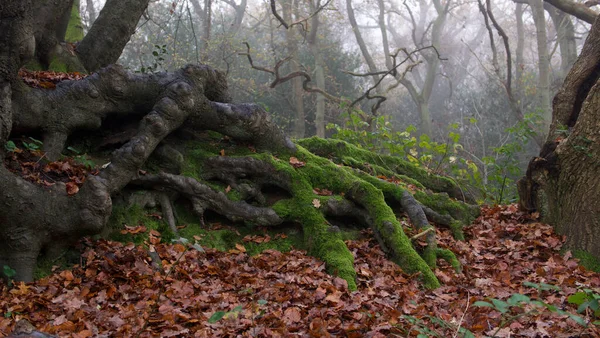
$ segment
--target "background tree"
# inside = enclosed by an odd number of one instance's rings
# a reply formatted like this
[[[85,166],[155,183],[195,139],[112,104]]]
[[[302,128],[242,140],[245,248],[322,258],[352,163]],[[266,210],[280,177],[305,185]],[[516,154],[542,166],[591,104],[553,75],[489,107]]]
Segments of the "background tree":
[[[598,80],[600,37],[600,24],[597,18],[591,29],[581,53],[566,78],[553,103],[553,118],[548,137],[539,155],[530,161],[526,176],[519,182],[520,204],[525,210],[541,212],[544,220],[554,225],[558,232],[567,235],[567,242],[571,247],[585,249],[596,256],[600,256],[600,247],[598,243],[598,195],[599,189],[597,176],[599,152],[598,133],[598,104],[599,92]]]

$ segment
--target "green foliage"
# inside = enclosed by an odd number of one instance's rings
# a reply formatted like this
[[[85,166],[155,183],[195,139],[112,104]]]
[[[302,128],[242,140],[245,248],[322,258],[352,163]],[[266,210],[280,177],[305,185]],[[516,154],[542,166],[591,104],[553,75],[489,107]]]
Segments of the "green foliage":
[[[505,301],[493,298],[488,301],[477,301],[472,304],[477,307],[487,307],[495,310],[501,313],[501,320],[500,324],[492,336],[495,336],[500,330],[521,317],[530,316],[534,316],[546,311],[559,315],[568,317],[583,327],[587,327],[586,319],[582,317],[563,310],[554,305],[536,299],[532,299],[528,296],[521,294],[515,293]],[[537,290],[538,294],[544,291],[556,291],[561,289],[556,286],[544,283],[538,283],[524,282],[523,285]],[[582,305],[588,298],[588,294],[584,292],[583,296],[576,294],[569,297],[569,303],[572,296],[574,301],[581,301]],[[594,294],[589,296],[595,299],[600,298],[600,295]],[[588,308],[587,305],[583,307],[583,311]],[[596,306],[598,305],[596,300]]]
[[[599,305],[600,294],[597,293],[590,289],[584,289],[568,297],[567,300],[570,304],[574,304],[578,306],[577,311],[579,313],[588,313],[588,311],[593,314],[594,317],[598,319],[600,318],[600,303]],[[597,320],[592,323],[595,325],[600,325],[600,320]]]
[[[475,336],[471,331],[462,327],[457,328],[452,324],[445,321],[439,318],[431,316],[426,316],[422,317],[429,320],[431,324],[427,323],[423,319],[408,315],[402,315],[402,318],[408,322],[411,325],[409,329],[405,328],[401,328],[408,334],[413,332],[417,332],[417,338],[439,337],[440,338],[447,336],[438,332],[430,326],[432,324],[444,328],[450,328],[455,331],[458,331],[455,337],[466,338],[474,338]]]
[[[5,149],[10,152],[14,152],[18,149],[13,141],[7,141],[5,145]]]
[[[596,257],[588,252],[583,250],[573,250],[572,253],[575,258],[579,259],[579,264],[589,270],[597,272],[600,272],[600,262],[597,257]]]
[[[150,73],[155,73],[162,69],[165,58],[168,54],[166,47],[166,44],[161,45],[155,44],[152,53],[152,64],[147,66],[142,65],[138,72],[143,74]]]
[[[23,147],[28,150],[31,151],[35,151],[40,149],[43,144],[43,142],[32,137],[30,137],[28,138],[32,141],[30,143],[23,141],[22,142]]]
[[[84,166],[88,169],[92,169],[97,166],[96,165],[94,161],[86,154],[81,154],[79,151],[74,148],[69,146],[67,149],[76,155],[72,158],[76,161],[75,162],[80,164]]]
[[[525,147],[529,140],[535,136],[535,131],[531,128],[540,122],[540,116],[535,114],[527,114],[522,121],[505,130],[507,135],[501,145],[485,149],[489,155],[479,157],[465,149],[461,143],[461,124],[453,123],[448,126],[445,142],[436,142],[425,134],[418,134],[416,127],[409,125],[404,131],[394,131],[387,117],[379,116],[372,119],[370,125],[366,121],[366,114],[359,110],[345,115],[345,125],[329,124],[327,128],[334,131],[333,138],[344,140],[365,149],[383,154],[402,157],[433,174],[451,177],[458,182],[467,183],[481,203],[495,203],[512,202],[517,199],[517,194],[515,181],[523,174],[518,155],[524,152]],[[466,119],[466,123],[476,125],[479,121],[472,117]]]
[[[12,287],[13,279],[16,275],[16,270],[12,269],[10,266],[6,265],[4,265],[3,268],[3,274],[5,277],[7,281],[9,287]]]
[[[242,305],[238,305],[230,311],[217,311],[208,319],[208,323],[214,324],[224,318],[227,319],[231,318],[234,319],[238,318],[242,312],[244,308]],[[250,305],[252,314],[251,318],[253,322],[264,315],[265,310],[261,308],[269,302],[263,299],[259,299],[255,303],[253,297]],[[252,294],[254,290],[250,289],[242,290],[243,293],[247,293]]]

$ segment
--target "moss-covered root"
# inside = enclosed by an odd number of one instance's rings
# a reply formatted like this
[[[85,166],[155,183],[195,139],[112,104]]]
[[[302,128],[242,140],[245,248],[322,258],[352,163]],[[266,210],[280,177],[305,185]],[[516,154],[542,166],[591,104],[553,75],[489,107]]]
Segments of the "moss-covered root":
[[[430,267],[414,249],[410,240],[403,231],[392,210],[385,202],[382,192],[367,182],[361,181],[357,181],[353,185],[345,195],[359,205],[363,206],[371,216],[374,221],[373,228],[376,233],[379,240],[383,242],[383,246],[387,249],[387,253],[391,259],[401,266],[405,270],[410,273],[415,272],[421,273],[423,284],[428,288],[436,288],[440,286],[439,282],[433,273]]]
[[[350,290],[356,290],[356,272],[354,266],[354,260],[353,256],[342,239],[340,231],[335,227],[330,226],[320,211],[314,207],[310,200],[286,199],[276,203],[273,208],[279,216],[287,220],[296,221],[302,221],[305,239],[309,254],[321,258],[326,264],[328,273],[338,276],[346,280]]]
[[[301,145],[313,153],[317,155],[332,159],[335,163],[343,164],[359,168],[367,162],[372,172],[368,172],[373,175],[400,176],[408,177],[419,182],[418,185],[421,185],[436,192],[446,192],[451,196],[458,199],[472,201],[471,197],[466,195],[454,181],[446,177],[431,174],[422,168],[416,166],[412,163],[398,157],[378,154],[361,148],[341,140],[331,139],[324,139],[316,137],[298,140],[296,143]]]
[[[462,267],[459,261],[455,255],[451,250],[438,248],[436,251],[436,257],[440,258],[444,260],[450,264],[455,270],[458,274],[462,271]]]

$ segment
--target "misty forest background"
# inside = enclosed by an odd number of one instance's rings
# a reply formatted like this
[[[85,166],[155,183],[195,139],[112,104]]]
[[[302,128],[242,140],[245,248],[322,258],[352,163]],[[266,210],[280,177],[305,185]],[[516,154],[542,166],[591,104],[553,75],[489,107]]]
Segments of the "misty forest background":
[[[517,201],[515,181],[522,176],[530,158],[538,153],[551,119],[551,100],[583,45],[590,25],[541,1],[530,2],[496,1],[489,7],[482,1],[456,1],[448,2],[420,0],[394,1],[282,1],[276,5],[281,22],[274,16],[269,1],[245,1],[180,0],[152,2],[119,61],[131,70],[144,73],[174,70],[190,62],[201,62],[225,71],[235,102],[257,102],[270,112],[273,120],[289,135],[300,138],[316,135],[347,140],[371,150],[402,156],[434,172],[454,176],[481,202],[506,203]],[[103,5],[102,1],[87,0],[80,3],[84,31],[90,27]],[[329,97],[302,89],[303,76],[280,81],[287,75],[298,70],[311,77],[307,87],[323,89]],[[506,44],[498,33],[499,28],[507,36]],[[266,71],[279,69],[279,77]]]

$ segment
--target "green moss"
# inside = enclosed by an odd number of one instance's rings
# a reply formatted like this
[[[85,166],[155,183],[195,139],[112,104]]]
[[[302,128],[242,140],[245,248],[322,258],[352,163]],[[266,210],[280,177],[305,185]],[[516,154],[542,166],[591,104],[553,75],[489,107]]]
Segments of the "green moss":
[[[37,261],[36,266],[34,270],[34,280],[38,280],[56,273],[65,270],[72,269],[73,265],[80,263],[81,254],[79,251],[73,248],[66,248],[58,257],[54,257],[40,256]]]
[[[600,261],[599,259],[588,252],[583,250],[573,250],[572,253],[574,257],[579,259],[579,264],[589,270],[596,272],[600,272]]]
[[[400,266],[408,272],[421,272],[424,285],[429,288],[439,287],[439,282],[425,262],[414,250],[410,241],[403,231],[393,212],[386,202],[382,191],[370,183],[358,176],[356,171],[347,167],[339,167],[330,161],[320,156],[316,156],[301,146],[298,146],[297,158],[301,161],[305,162],[305,166],[295,169],[282,159],[279,163],[274,163],[278,171],[289,173],[294,183],[294,200],[281,201],[274,206],[274,210],[282,217],[295,216],[298,221],[305,225],[305,231],[315,235],[311,242],[321,243],[322,248],[328,248],[324,255],[316,249],[316,255],[327,262],[329,267],[337,271],[340,276],[345,276],[346,280],[355,275],[354,268],[350,269],[351,255],[342,251],[343,242],[339,233],[333,234],[324,227],[325,221],[321,213],[312,205],[311,201],[316,198],[321,199],[312,193],[312,187],[326,188],[336,193],[344,193],[369,211],[374,220],[375,225],[386,238],[386,242],[394,249],[395,254],[393,258]],[[306,228],[306,224],[311,224],[312,228]],[[311,238],[307,238],[310,248]],[[343,266],[335,266],[344,261]]]
[[[362,167],[365,163],[369,163],[371,167],[375,169],[375,175],[378,170],[383,174],[387,173],[386,176],[390,176],[390,172],[396,175],[401,175],[409,177],[413,180],[434,191],[445,192],[455,195],[460,191],[459,187],[450,179],[445,177],[431,174],[424,169],[418,167],[406,160],[397,157],[385,155],[380,155],[364,149],[359,148],[342,140],[326,139],[312,137],[296,141],[298,143],[313,153],[320,156],[326,157],[337,163],[353,163]]]
[[[462,269],[461,265],[459,261],[453,252],[448,249],[444,249],[438,248],[436,251],[436,256],[441,259],[445,260],[447,262],[454,268],[457,273],[460,273]]]
[[[51,59],[50,63],[48,67],[48,70],[52,71],[65,73],[68,72],[68,67],[66,63],[57,56],[53,55]]]
[[[339,276],[347,281],[350,290],[356,290],[356,272],[354,268],[354,261],[353,256],[343,241],[339,231],[335,231],[329,225],[321,213],[312,203],[313,199],[317,198],[312,191],[312,187],[305,182],[295,185],[294,199],[281,200],[273,205],[274,211],[281,217],[287,220],[301,223],[303,227],[304,237],[304,241],[307,250],[310,254],[323,260],[326,264],[329,273]]]
[[[462,222],[462,224],[470,224],[474,219],[478,217],[480,210],[478,206],[471,205],[451,199],[446,193],[427,193],[420,191],[414,193],[415,198],[424,205],[443,215],[449,215],[453,218]]]
[[[65,36],[65,41],[73,43],[82,40],[84,36],[83,26],[79,11],[79,6],[80,0],[75,0],[72,7],[69,21],[67,29]]]
[[[115,206],[107,224],[108,237],[113,240],[121,242],[132,242],[139,245],[144,243],[148,238],[150,230],[155,230],[161,233],[161,238],[163,242],[168,242],[176,237],[169,228],[167,223],[163,220],[159,220],[149,215],[153,212],[144,210],[141,206],[134,205],[128,208],[121,206]],[[124,234],[121,233],[125,225],[132,227],[142,225],[146,227],[148,231],[135,234],[128,233]]]
[[[463,223],[459,221],[455,220],[453,221],[452,221],[450,225],[450,229],[452,233],[454,238],[461,241],[465,240],[464,236],[463,227]]]
[[[31,59],[22,67],[32,71],[40,71],[45,70],[45,69],[39,61],[35,59]]]

